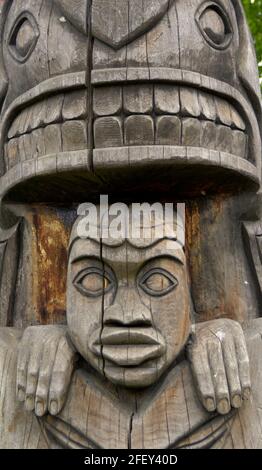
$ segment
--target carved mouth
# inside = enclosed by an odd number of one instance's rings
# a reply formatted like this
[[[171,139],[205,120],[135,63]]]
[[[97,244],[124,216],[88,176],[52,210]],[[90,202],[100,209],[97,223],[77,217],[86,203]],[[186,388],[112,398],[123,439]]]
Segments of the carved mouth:
[[[100,148],[147,145],[166,145],[199,147],[226,152],[247,159],[248,149],[248,138],[245,121],[233,105],[226,100],[215,95],[190,87],[167,85],[145,85],[130,85],[122,87],[103,87],[95,89],[93,105],[96,118],[94,124],[94,148]]]
[[[150,360],[156,359],[163,355],[163,349],[160,345],[158,346],[150,346],[143,344],[139,345],[124,345],[126,346],[119,345],[115,345],[103,347],[103,357],[112,363],[116,364],[117,366],[128,367],[133,367],[138,366]]]
[[[237,110],[224,99],[189,87],[181,87],[169,85],[129,85],[122,87],[102,87],[94,90],[93,110],[96,117],[94,123],[94,148],[120,147],[124,145],[180,145],[205,148],[227,152],[243,158],[247,158],[248,146],[248,138],[246,132],[246,124]],[[9,168],[19,161],[67,151],[83,150],[87,148],[87,98],[85,90],[70,93],[57,95],[33,104],[25,109],[14,119],[8,133],[8,142],[5,148],[6,159],[9,163]]]
[[[144,145],[167,145],[201,147],[230,153],[242,158],[247,158],[248,150],[248,140],[245,121],[231,103],[217,96],[190,87],[142,84],[134,85],[95,88],[93,100],[94,124],[94,148],[101,148]],[[84,90],[63,94],[59,94],[35,103],[21,111],[10,126],[5,147],[5,158],[9,169],[20,161],[70,151],[83,150],[87,148],[87,96]]]
[[[165,342],[162,336],[157,331],[152,328],[138,328],[104,327],[101,339],[97,338],[93,343],[91,347],[92,351],[98,356],[102,354],[105,359],[118,366],[125,367],[136,367],[150,360],[156,359],[164,354],[166,349]]]
[[[253,107],[242,93],[226,83],[200,74],[182,70],[150,68],[143,77],[144,69],[130,69],[98,70],[92,72],[93,97],[87,96],[85,71],[49,79],[17,98],[5,112],[1,124],[1,148],[5,147],[5,167],[1,164],[1,174],[8,173],[2,183],[2,195],[19,182],[40,175],[51,174],[83,168],[91,175],[93,169],[97,176],[115,167],[120,169],[133,164],[135,168],[149,159],[153,166],[172,164],[182,168],[185,162],[188,166],[203,164],[213,168],[218,167],[233,170],[258,182],[260,175],[261,144],[258,123]]]

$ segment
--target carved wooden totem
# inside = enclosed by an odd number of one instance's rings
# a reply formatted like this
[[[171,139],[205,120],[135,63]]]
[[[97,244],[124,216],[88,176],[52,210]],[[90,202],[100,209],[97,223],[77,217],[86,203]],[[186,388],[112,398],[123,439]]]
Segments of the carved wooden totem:
[[[95,449],[220,448],[262,448],[262,319],[262,303],[261,100],[255,53],[240,0],[5,0],[0,3],[0,202],[0,448],[90,448]],[[184,244],[177,237],[178,221],[172,225],[172,236],[136,237],[125,234],[115,239],[101,237],[101,225],[93,221],[98,235],[81,237],[78,229],[86,220],[78,205],[91,202],[100,214],[100,195],[109,195],[109,206],[119,201],[131,210],[131,204],[185,204]],[[153,215],[148,224],[140,220],[139,229],[155,229]]]

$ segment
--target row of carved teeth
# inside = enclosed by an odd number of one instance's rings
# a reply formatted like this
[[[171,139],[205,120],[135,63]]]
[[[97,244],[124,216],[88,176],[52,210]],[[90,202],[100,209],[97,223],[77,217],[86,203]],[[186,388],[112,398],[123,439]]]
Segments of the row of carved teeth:
[[[119,115],[147,114],[148,115],[175,115],[179,117],[191,117],[214,122],[235,129],[244,131],[246,127],[245,123],[239,113],[234,106],[224,99],[209,93],[204,92],[191,87],[178,86],[162,84],[140,84],[136,85],[101,87],[95,88],[93,94],[93,112],[96,117]]]
[[[197,119],[189,118],[180,119],[176,116],[165,115],[159,116],[154,119],[150,116],[144,115],[132,115],[123,120],[117,116],[110,116],[96,119],[94,123],[94,148],[100,148],[142,145],[165,145],[201,147],[230,153],[243,158],[247,158],[248,144],[248,138],[244,132],[236,130],[208,121],[201,121]],[[5,158],[7,170],[23,160],[36,159],[43,156],[64,152],[82,150],[88,147],[86,120],[73,120],[60,124],[54,124],[34,130],[29,134],[25,134],[10,140],[5,146]]]
[[[8,134],[8,140],[30,133],[35,130],[48,126],[51,124],[60,123],[72,120],[81,120],[87,118],[87,91],[81,90],[65,94],[61,94],[49,97],[42,101],[39,101],[22,110],[14,120],[11,125]]]
[[[235,129],[244,131],[246,127],[242,118],[235,107],[222,98],[192,88],[161,84],[141,84],[134,85],[103,87],[94,88],[93,97],[93,112],[95,117],[117,116],[124,116],[136,114],[157,115],[175,115],[179,117],[190,117],[213,122]],[[8,140],[30,133],[36,129],[43,128],[51,124],[60,123],[70,120],[87,118],[87,93],[85,89],[65,94],[56,95],[35,103],[21,111],[12,123],[8,133]]]
[[[67,152],[87,149],[88,144],[87,137],[87,128],[85,120],[73,120],[60,124],[52,124],[45,127],[37,129],[28,134],[21,135],[20,137],[13,138],[5,144],[5,161],[7,170],[19,163],[26,160],[36,159],[48,155],[57,154],[63,152]]]
[[[116,116],[112,116],[97,118],[94,123],[94,148],[101,148],[127,146],[156,145],[165,145],[201,147],[230,153],[243,158],[247,158],[248,144],[248,138],[244,131],[235,130],[223,125],[218,125],[210,121],[202,121],[196,118],[179,118],[176,116],[164,115],[153,118],[147,115],[133,115],[123,119]]]

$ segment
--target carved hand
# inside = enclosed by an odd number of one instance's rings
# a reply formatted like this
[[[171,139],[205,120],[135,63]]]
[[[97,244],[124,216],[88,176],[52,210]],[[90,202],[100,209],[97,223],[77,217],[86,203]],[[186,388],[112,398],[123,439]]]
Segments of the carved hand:
[[[227,319],[219,319],[217,320],[196,324],[187,350],[201,401],[204,407],[210,412],[216,411],[221,414],[227,414],[231,408],[240,408],[243,400],[249,399],[251,387],[248,355],[245,338],[241,325],[235,321]]]
[[[25,408],[29,411],[35,411],[36,415],[43,416],[47,411],[53,415],[57,415],[61,410],[64,404],[76,360],[78,356],[73,346],[67,336],[67,328],[63,326],[34,326],[27,328],[24,332],[19,348],[17,371],[17,397],[20,402],[25,402]]]

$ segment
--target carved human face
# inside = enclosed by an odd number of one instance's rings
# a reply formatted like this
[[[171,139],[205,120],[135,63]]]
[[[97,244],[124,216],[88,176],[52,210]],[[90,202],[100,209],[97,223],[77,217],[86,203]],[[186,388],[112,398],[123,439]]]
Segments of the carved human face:
[[[153,384],[175,360],[185,345],[189,335],[190,319],[190,301],[184,252],[175,241],[160,240],[154,245],[142,248],[138,248],[126,241],[119,246],[100,246],[97,241],[77,239],[73,245],[70,255],[68,270],[67,305],[67,318],[70,336],[75,346],[86,361],[116,384],[127,387],[144,387]]]

